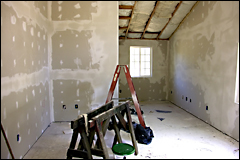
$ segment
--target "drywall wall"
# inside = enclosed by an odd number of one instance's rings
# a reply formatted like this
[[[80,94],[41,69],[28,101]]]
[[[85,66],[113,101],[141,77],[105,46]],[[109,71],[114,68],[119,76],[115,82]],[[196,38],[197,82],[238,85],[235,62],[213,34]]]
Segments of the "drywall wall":
[[[53,24],[53,30],[48,36],[50,40],[49,43],[49,61],[50,73],[51,93],[52,99],[51,104],[54,108],[55,121],[71,121],[77,118],[81,114],[88,112],[104,104],[106,100],[111,82],[118,60],[118,1],[112,1],[108,2],[100,1],[53,1],[48,4],[52,8],[50,18]],[[118,95],[116,89],[114,96]],[[79,107],[75,107],[76,103]]]
[[[169,100],[220,130],[238,140],[239,140],[239,105],[234,103],[235,83],[236,78],[237,54],[239,38],[239,1],[200,1],[194,9],[183,22],[175,34],[170,39],[169,72]],[[206,110],[206,106],[208,106],[208,110]]]
[[[139,78],[137,77],[133,77],[132,79],[136,92],[139,101],[156,100],[166,100],[167,98],[168,83],[166,83],[168,78],[168,68],[167,70],[168,64],[168,56],[167,52],[168,48],[168,41],[163,41],[141,40],[130,40],[126,39],[128,40],[119,40],[119,64],[124,65],[129,65],[130,61],[130,46],[147,46],[152,48],[152,77],[143,77]],[[124,71],[122,70],[119,77],[119,98],[126,98],[131,97],[131,93],[128,86]]]
[[[74,1],[16,1],[12,2],[6,1],[1,1],[1,120],[10,144],[14,153],[15,158],[22,158],[23,156],[35,142],[52,121],[70,121],[75,119],[79,115],[94,109],[105,103],[115,67],[118,63],[118,2]],[[2,134],[1,135],[1,158],[11,158]],[[116,88],[114,96],[118,96],[118,91]],[[75,104],[78,104],[78,109],[75,109]],[[19,135],[19,141],[17,141],[17,135]],[[63,103],[66,107],[62,107]]]
[[[46,19],[47,2],[15,1],[1,1],[1,122],[3,126],[14,155],[16,159],[22,158],[24,155],[49,125],[51,121],[51,115],[49,103],[50,99],[49,94],[49,85],[48,52],[48,45],[47,33],[50,28],[50,24],[47,18]],[[7,149],[5,141],[1,131],[1,159],[12,158]]]

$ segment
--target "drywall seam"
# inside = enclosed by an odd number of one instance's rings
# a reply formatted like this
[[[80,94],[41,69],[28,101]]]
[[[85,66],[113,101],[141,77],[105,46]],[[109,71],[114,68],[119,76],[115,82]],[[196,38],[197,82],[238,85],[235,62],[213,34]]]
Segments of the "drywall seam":
[[[31,86],[38,86],[41,82],[44,86],[47,80],[48,82],[49,80],[49,79],[44,77],[49,77],[47,76],[48,72],[48,67],[43,67],[42,69],[37,72],[34,72],[30,74],[23,73],[19,74],[15,74],[14,76],[10,77],[1,77],[1,98],[2,100],[4,96],[7,96],[13,92],[17,92],[21,91],[21,93],[23,89],[26,89]],[[17,85],[12,85],[15,84]]]
[[[20,1],[0,1],[6,4],[8,6],[13,8],[17,15],[19,19],[20,18],[24,17],[28,23],[28,24],[32,24],[35,28],[37,24],[42,30],[42,28],[46,31],[48,31],[49,26],[47,24],[49,23],[48,19],[43,16],[42,15],[40,12],[33,7],[34,8],[30,8],[28,4],[26,2]],[[29,14],[31,13],[37,13],[35,14]],[[19,7],[22,6],[23,8]],[[31,2],[30,2],[30,3],[34,4]],[[30,20],[31,19],[33,20]]]
[[[53,90],[53,80],[67,80],[71,79],[74,80],[78,80],[82,82],[89,82],[95,90],[95,98],[92,102],[91,107],[97,107],[100,102],[103,98],[103,96],[106,92],[108,93],[108,85],[104,87],[100,87],[100,79],[94,77],[98,77],[97,75],[107,75],[103,77],[110,82],[112,78],[113,73],[108,76],[106,71],[115,69],[114,65],[112,69],[112,65],[107,66],[109,59],[108,60],[109,54],[119,53],[117,48],[115,52],[111,50],[113,52],[108,53],[107,43],[109,43],[105,37],[111,37],[104,30],[109,28],[102,25],[103,18],[103,14],[107,9],[107,2],[94,2],[93,6],[97,6],[97,12],[92,14],[92,20],[77,20],[56,21],[52,21],[53,26],[53,30],[50,36],[50,40],[56,32],[70,30],[74,30],[79,32],[84,31],[91,31],[91,38],[88,39],[88,43],[90,46],[89,52],[91,53],[92,64],[98,63],[100,67],[97,69],[91,68],[87,70],[75,69],[52,69],[52,51],[49,51],[50,61],[49,63],[51,68],[50,73],[51,84],[52,84],[51,90]],[[116,23],[117,23],[115,28],[117,33],[119,33],[118,28],[118,13],[116,15]],[[113,95],[118,95],[118,91],[117,88]],[[52,96],[52,103],[54,106],[54,96]],[[117,64],[118,64],[118,58],[116,58],[116,62],[111,62]],[[118,42],[117,37],[113,37],[117,40],[116,42],[118,47]],[[106,90],[103,95],[103,88],[107,88]],[[117,13],[119,8],[117,6]],[[107,17],[112,17],[111,15]]]
[[[187,27],[189,21],[195,21],[194,18],[189,20],[185,22],[185,29],[181,29],[174,34],[173,43],[173,51],[175,51],[175,45],[178,46],[178,41],[186,42],[190,42],[192,43],[202,38],[207,40],[208,44],[212,45],[214,49],[213,53],[209,53],[209,55],[203,56],[207,63],[203,62],[202,58],[200,58],[195,62],[197,62],[198,70],[194,67],[188,68],[188,73],[182,64],[174,66],[180,73],[175,74],[175,78],[180,79],[189,83],[195,86],[199,85],[204,93],[204,103],[210,105],[209,111],[211,124],[217,128],[230,134],[235,126],[235,119],[231,118],[231,115],[237,115],[238,108],[237,105],[232,102],[227,101],[230,97],[224,96],[229,92],[232,87],[224,83],[222,85],[219,89],[211,87],[211,83],[220,84],[221,79],[226,82],[224,78],[230,78],[230,74],[225,72],[219,75],[217,74],[220,72],[215,72],[218,68],[218,64],[226,63],[233,58],[233,54],[218,54],[224,52],[233,52],[232,48],[235,48],[235,56],[237,52],[237,40],[232,39],[228,39],[228,35],[232,37],[236,37],[238,31],[232,32],[232,27],[237,24],[232,20],[237,14],[230,12],[232,14],[228,14],[229,10],[225,9],[224,12],[220,13],[221,19],[223,18],[224,21],[219,21],[216,23],[214,23],[218,16],[218,11],[221,11],[222,6],[224,2],[216,2],[213,8],[213,12],[208,12],[209,16],[202,19],[202,23]],[[232,105],[232,107],[227,109],[228,111],[221,114],[216,106],[218,106],[218,102],[223,106],[224,103]],[[235,40],[235,46],[231,46],[230,50],[225,47],[227,43],[231,44]],[[214,95],[214,91],[221,94],[223,95],[219,98]],[[195,44],[202,47],[202,43]],[[231,69],[227,69],[228,73]],[[232,6],[234,4],[228,4]],[[220,109],[226,109],[225,108],[219,108]],[[201,7],[201,3],[199,7]],[[202,71],[206,70],[206,72]]]

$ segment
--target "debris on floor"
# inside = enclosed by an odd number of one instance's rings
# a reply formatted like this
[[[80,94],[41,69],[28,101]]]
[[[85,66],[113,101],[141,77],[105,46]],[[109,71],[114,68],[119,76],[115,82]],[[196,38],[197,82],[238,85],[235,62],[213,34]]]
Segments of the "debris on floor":
[[[133,123],[133,128],[134,126],[136,141],[137,139],[138,143],[144,144],[148,144],[147,145],[151,143],[153,136],[154,138],[153,132],[150,127],[145,127],[145,128],[141,126],[143,125],[139,124],[134,123],[136,122],[131,122]]]
[[[157,112],[166,113],[171,113],[173,111],[166,111],[160,110],[156,110]]]
[[[158,119],[162,121],[163,120],[166,118],[161,118],[157,117]]]
[[[64,129],[63,134],[72,134],[73,132],[73,130],[71,129],[69,130],[65,130]]]
[[[132,108],[130,108],[131,114],[137,115],[137,112]],[[143,114],[143,111],[141,109],[141,114]]]
[[[153,113],[153,111],[151,111],[148,113]]]

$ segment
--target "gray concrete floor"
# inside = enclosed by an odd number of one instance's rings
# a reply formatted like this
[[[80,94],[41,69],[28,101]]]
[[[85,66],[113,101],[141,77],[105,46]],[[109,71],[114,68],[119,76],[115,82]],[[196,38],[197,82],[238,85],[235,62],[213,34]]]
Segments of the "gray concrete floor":
[[[137,143],[139,154],[137,155],[131,155],[126,157],[127,159],[131,158],[136,159],[148,159],[152,158],[165,159],[239,159],[239,142],[221,132],[173,104],[166,101],[161,101],[157,102],[141,102],[140,104],[144,113],[143,115],[146,126],[151,128],[153,131],[154,137],[152,141],[149,145],[141,144]],[[26,159],[65,159],[66,155],[71,139],[72,131],[70,128],[70,122],[57,122],[49,124],[50,125],[43,134],[31,148],[23,158]],[[122,158],[114,155],[110,149],[113,143],[114,131],[107,131],[105,138],[106,144],[109,150],[110,158]],[[121,136],[124,143],[128,143],[132,145],[130,134],[123,131],[121,131]],[[137,115],[132,115],[132,120],[139,124],[139,121]],[[154,111],[156,110],[173,111],[170,113],[161,113]],[[93,156],[94,159],[102,159],[102,157]],[[166,119],[161,121],[157,117]]]

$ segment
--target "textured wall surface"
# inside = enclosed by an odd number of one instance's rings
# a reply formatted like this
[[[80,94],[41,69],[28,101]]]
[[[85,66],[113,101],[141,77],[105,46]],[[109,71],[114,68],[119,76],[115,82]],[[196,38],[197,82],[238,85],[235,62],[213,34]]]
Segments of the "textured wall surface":
[[[76,119],[79,114],[82,114],[94,109],[105,103],[111,82],[114,70],[118,62],[118,2],[114,1],[109,2],[83,1],[50,1],[46,2],[38,1],[16,1],[12,2],[6,1],[1,1],[1,120],[14,154],[15,158],[22,158],[23,156],[41,135],[51,122],[56,121],[70,121]],[[2,134],[1,135],[1,158],[11,158]],[[114,96],[119,94],[116,89]],[[21,136],[17,142],[17,135]],[[75,108],[75,104],[78,104],[78,109]]]
[[[61,1],[53,1],[48,4],[52,7],[51,18],[53,22],[53,32],[49,36],[51,40],[48,47],[52,49],[49,52],[49,57],[51,72],[51,94],[53,98],[51,102],[54,107],[55,121],[70,121],[77,118],[78,115],[88,112],[104,104],[106,100],[114,71],[118,61],[118,2],[84,1],[69,1],[65,2]],[[117,96],[117,89],[113,95]],[[65,110],[62,105],[67,105]],[[74,108],[77,103],[78,108]]]
[[[168,41],[162,41],[142,40],[119,40],[119,64],[124,65],[129,65],[130,61],[130,54],[129,49],[130,51],[130,46],[145,46],[152,47],[152,77],[131,78],[133,82],[136,92],[139,101],[156,100],[166,100],[168,95],[167,94],[168,83],[165,82],[167,82],[168,74],[167,64],[168,58],[167,47],[168,49]],[[119,79],[119,89],[122,92],[118,94],[120,98],[124,98],[131,97],[131,93],[128,86],[124,71],[122,69]]]
[[[174,103],[217,128],[218,129],[238,140],[239,140],[239,105],[234,103],[235,87],[236,74],[237,56],[237,50],[239,39],[239,2],[235,1],[200,1],[170,40],[170,53],[169,58],[170,68],[169,88],[168,92],[170,101]],[[206,106],[208,106],[208,110],[206,110]]]
[[[51,122],[51,115],[49,103],[50,99],[49,94],[49,84],[48,55],[48,41],[47,34],[49,29],[50,29],[48,20],[45,13],[47,9],[47,2],[41,3],[37,2],[19,1],[12,2],[8,1],[1,1],[1,122],[3,126],[15,158],[22,158],[24,155],[44,131]],[[1,132],[1,158],[11,158],[10,154],[7,149],[5,141]],[[19,135],[19,141],[17,141],[17,135]]]

